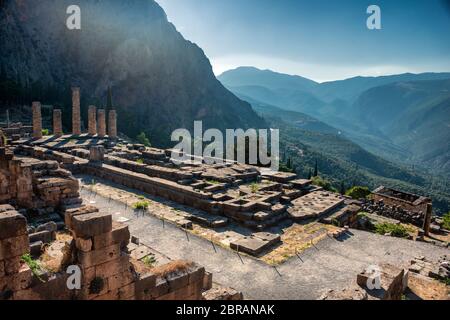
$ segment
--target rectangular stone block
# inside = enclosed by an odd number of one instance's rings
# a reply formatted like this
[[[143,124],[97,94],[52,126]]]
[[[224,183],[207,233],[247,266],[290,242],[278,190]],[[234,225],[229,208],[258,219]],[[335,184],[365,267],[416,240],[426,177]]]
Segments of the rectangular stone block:
[[[119,289],[120,288],[126,286],[130,284],[135,280],[133,274],[130,270],[128,270],[121,273],[112,276],[108,278],[108,289],[111,290]]]
[[[92,240],[90,239],[76,238],[75,243],[77,249],[83,252],[87,252],[91,251],[93,246],[92,244]]]
[[[99,212],[99,209],[93,206],[82,206],[82,207],[70,209],[67,209],[64,214],[64,219],[65,224],[68,229],[72,229],[71,222],[73,217],[77,215]]]
[[[5,274],[4,261],[1,261],[0,259],[0,278],[5,276]]]
[[[97,212],[81,215],[76,215],[72,217],[71,222],[72,231],[74,231],[77,237],[88,238],[103,234],[112,231],[112,218],[111,214]]]
[[[25,217],[16,211],[9,205],[2,207],[3,212],[0,212],[0,240],[19,236],[27,234],[27,222]]]
[[[6,275],[10,275],[18,273],[21,267],[21,258],[19,255],[18,257],[14,257],[6,260],[4,260],[4,271]]]
[[[177,290],[188,285],[189,283],[189,274],[185,273],[181,273],[181,274],[174,275],[170,275],[166,277],[167,281],[168,281],[169,287],[171,291]]]
[[[205,267],[195,266],[192,271],[189,272],[189,283],[195,283],[203,280],[205,273]]]
[[[107,278],[120,273],[130,270],[131,266],[130,262],[129,261],[129,257],[126,255],[122,255],[116,259],[107,262],[96,266],[95,272],[96,276],[105,277]]]
[[[23,290],[27,288],[31,285],[32,279],[32,274],[31,270],[28,266],[24,264],[17,273],[7,276],[0,278],[0,292],[15,291]]]
[[[0,255],[0,260],[4,260],[15,257],[20,256],[29,252],[29,244],[28,235],[24,235],[16,237],[0,240],[0,247],[3,249],[0,251],[1,257]]]
[[[120,245],[114,245],[101,249],[88,252],[84,252],[78,251],[78,262],[85,268],[86,268],[102,264],[103,263],[117,259],[120,255]]]
[[[130,237],[130,233],[127,225],[121,224],[113,221],[112,231],[96,236],[94,236],[93,241],[93,246],[95,250],[114,244],[120,244],[122,248],[127,245],[129,242]]]
[[[140,277],[135,283],[135,288],[136,300],[148,300],[153,299],[151,295],[152,291],[156,285],[156,276],[152,274],[147,274],[145,275]]]
[[[205,272],[202,284],[203,288],[202,289],[206,291],[206,290],[210,290],[212,288],[213,280],[213,274],[209,272]]]
[[[48,231],[44,230],[44,231],[37,232],[29,235],[29,239],[30,243],[32,243],[40,241],[44,243],[51,243],[54,239],[55,241],[55,232]]]

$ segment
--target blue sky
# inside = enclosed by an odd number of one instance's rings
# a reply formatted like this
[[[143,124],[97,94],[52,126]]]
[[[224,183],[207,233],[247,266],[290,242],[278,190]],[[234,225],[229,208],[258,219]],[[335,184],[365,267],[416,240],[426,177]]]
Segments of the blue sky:
[[[316,0],[312,1],[296,0],[156,0],[166,11],[168,18],[187,39],[198,44],[209,58],[216,74],[240,66],[254,66],[259,68],[300,75],[319,81],[342,79],[358,75],[381,75],[407,72],[450,71],[450,0],[370,0]],[[366,10],[371,3],[380,6],[382,17],[382,30],[368,30],[366,26],[367,15]]]

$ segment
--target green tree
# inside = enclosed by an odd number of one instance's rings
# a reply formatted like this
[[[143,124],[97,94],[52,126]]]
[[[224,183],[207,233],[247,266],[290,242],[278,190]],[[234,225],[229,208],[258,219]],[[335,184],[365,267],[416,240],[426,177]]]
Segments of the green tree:
[[[315,163],[314,173],[313,176],[316,177],[318,176],[318,162],[316,158]]]
[[[340,185],[340,194],[343,195],[344,195],[346,191],[345,189],[345,185],[343,181],[342,181]]]
[[[346,191],[345,193],[346,195],[354,199],[358,199],[365,198],[372,193],[370,191],[367,187],[357,186],[355,186]]]
[[[141,132],[136,138],[139,143],[142,144],[147,147],[151,147],[151,144],[149,140],[144,132]]]

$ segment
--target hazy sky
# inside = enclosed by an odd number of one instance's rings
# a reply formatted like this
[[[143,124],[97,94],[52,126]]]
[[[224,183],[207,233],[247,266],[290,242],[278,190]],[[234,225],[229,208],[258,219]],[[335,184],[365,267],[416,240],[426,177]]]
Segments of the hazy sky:
[[[441,71],[450,71],[450,0],[410,0],[406,1],[388,0],[338,0],[176,0],[156,0],[166,11],[169,21],[173,22],[185,38],[198,44],[209,58],[216,74],[240,66],[252,66],[292,74],[297,74],[319,81],[334,80],[360,75],[378,75],[408,72]],[[367,7],[372,4],[380,5],[382,17],[382,30],[368,30],[366,26]]]

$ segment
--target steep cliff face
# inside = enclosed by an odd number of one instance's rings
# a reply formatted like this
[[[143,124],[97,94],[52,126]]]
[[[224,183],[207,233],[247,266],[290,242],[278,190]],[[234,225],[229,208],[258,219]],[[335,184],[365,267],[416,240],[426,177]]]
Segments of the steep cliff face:
[[[168,145],[172,130],[180,127],[191,128],[194,120],[204,120],[204,127],[229,128],[265,127],[264,121],[255,114],[248,103],[242,101],[229,92],[217,81],[207,58],[199,47],[183,38],[169,22],[162,8],[152,0],[77,0],[76,4],[81,8],[81,30],[68,30],[66,26],[66,9],[74,1],[60,0],[2,0],[0,12],[0,46],[2,50],[0,61],[3,76],[18,83],[25,88],[42,88],[42,90],[29,90],[27,99],[46,98],[51,101],[42,102],[59,104],[70,109],[70,102],[65,97],[71,85],[81,86],[84,114],[89,103],[100,104],[105,98],[108,86],[112,88],[114,104],[119,107],[119,130],[133,137],[142,131],[147,133],[155,144],[163,146]],[[47,93],[44,98],[39,96],[42,91]]]

